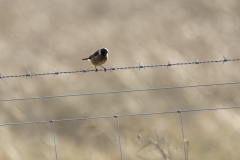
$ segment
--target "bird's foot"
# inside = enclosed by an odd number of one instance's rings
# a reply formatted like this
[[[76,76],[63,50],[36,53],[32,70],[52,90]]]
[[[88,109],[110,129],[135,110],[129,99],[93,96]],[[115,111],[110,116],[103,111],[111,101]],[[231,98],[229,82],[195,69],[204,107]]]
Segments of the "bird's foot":
[[[104,70],[105,73],[107,70],[105,67],[101,66]]]
[[[97,72],[99,70],[96,68],[95,72]]]

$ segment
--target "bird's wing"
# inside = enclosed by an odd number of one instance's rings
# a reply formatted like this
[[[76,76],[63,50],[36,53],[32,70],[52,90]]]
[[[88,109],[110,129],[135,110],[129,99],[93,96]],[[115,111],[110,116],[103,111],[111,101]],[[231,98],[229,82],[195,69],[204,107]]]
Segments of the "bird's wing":
[[[98,56],[99,52],[99,50],[97,51],[92,55],[88,58],[90,59],[95,58]]]

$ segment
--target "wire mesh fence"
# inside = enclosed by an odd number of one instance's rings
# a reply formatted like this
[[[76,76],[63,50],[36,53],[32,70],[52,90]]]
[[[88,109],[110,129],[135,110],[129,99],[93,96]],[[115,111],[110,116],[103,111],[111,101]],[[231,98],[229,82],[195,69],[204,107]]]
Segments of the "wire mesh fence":
[[[179,120],[181,126],[182,142],[183,147],[184,151],[184,159],[187,160],[188,158],[188,147],[185,141],[185,130],[183,121],[184,117],[184,113],[188,112],[189,113],[204,111],[226,110],[229,109],[239,109],[240,106],[232,106],[234,107],[211,108],[204,108],[188,110],[181,110],[161,112],[144,113],[134,114],[126,114],[106,116],[86,117],[75,118],[65,119],[45,120],[39,121],[21,122],[0,124],[0,127],[9,126],[15,126],[39,124],[47,123],[51,123],[52,127],[53,140],[54,144],[55,156],[56,160],[58,160],[57,137],[57,133],[54,126],[55,123],[74,121],[82,121],[104,119],[116,119],[116,127],[118,135],[119,153],[119,159],[122,160],[124,159],[124,154],[122,148],[122,140],[120,126],[121,126],[120,119],[126,117],[145,116],[169,114],[179,114],[180,119]],[[221,86],[224,85],[235,85],[240,84],[240,82],[227,82],[223,83],[202,84],[183,86],[178,86],[155,88],[150,88],[130,90],[122,90],[106,92],[100,92],[77,94],[69,94],[50,96],[40,96],[36,97],[20,98],[0,99],[0,102],[23,101],[40,99],[57,98],[69,97],[84,96],[103,95],[108,94],[127,93],[134,92],[153,91],[160,90],[179,89],[199,87]],[[198,61],[196,58],[194,62],[171,63],[169,60],[167,64],[145,65],[141,64],[140,62],[138,66],[122,67],[116,68],[113,66],[106,70],[113,71],[129,69],[141,69],[157,67],[168,67],[182,65],[195,65],[210,63],[223,63],[230,61],[234,62],[236,61],[240,61],[240,58],[228,59],[224,55],[222,60],[216,60]],[[74,71],[61,72],[57,70],[53,70],[53,72],[37,74],[31,74],[30,71],[27,71],[26,74],[15,75],[3,76],[0,72],[0,79],[13,78],[24,77],[28,77],[48,75],[56,75],[74,73],[79,73],[95,72],[95,70],[82,69]],[[103,71],[102,69],[98,71]]]
[[[188,113],[206,111],[226,110],[233,109],[240,109],[240,106],[231,106],[233,107],[229,107],[209,108],[204,108],[188,110],[178,110],[174,111],[158,112],[145,113],[133,114],[126,114],[107,116],[102,116],[90,117],[78,118],[64,119],[48,120],[29,122],[22,122],[12,123],[0,124],[0,127],[8,126],[25,125],[41,124],[46,123],[51,123],[52,125],[52,131],[53,137],[52,135],[52,140],[54,143],[54,147],[56,160],[58,160],[58,153],[56,140],[56,136],[57,134],[55,130],[54,125],[56,123],[74,121],[84,121],[89,120],[108,119],[116,119],[116,127],[118,135],[119,153],[119,159],[122,160],[124,159],[124,154],[122,151],[121,134],[120,127],[121,125],[120,120],[121,118],[137,116],[145,116],[171,114],[179,114],[179,120],[181,125],[182,141],[183,146],[184,150],[184,159],[187,160],[188,158],[188,147],[186,142],[185,144],[185,135],[184,137],[185,132],[183,120],[184,118],[184,113]]]

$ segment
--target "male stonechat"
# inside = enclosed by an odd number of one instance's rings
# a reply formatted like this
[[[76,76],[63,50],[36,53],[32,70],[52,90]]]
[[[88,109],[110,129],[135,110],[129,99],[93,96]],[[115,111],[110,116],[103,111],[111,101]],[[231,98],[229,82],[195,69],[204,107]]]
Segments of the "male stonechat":
[[[95,67],[97,73],[98,69],[97,70],[96,66],[102,66],[100,67],[104,68],[105,73],[107,70],[106,68],[101,65],[104,64],[107,60],[108,56],[108,52],[109,52],[106,48],[102,48],[98,50],[93,54],[87,58],[81,59],[84,60],[89,60]]]

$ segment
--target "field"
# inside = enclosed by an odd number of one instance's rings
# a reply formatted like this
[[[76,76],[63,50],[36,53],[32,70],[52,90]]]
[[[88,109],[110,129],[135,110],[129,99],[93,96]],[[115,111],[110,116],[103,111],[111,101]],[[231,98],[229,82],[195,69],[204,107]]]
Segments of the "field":
[[[19,75],[28,73],[32,74],[81,70],[88,69],[93,71],[94,67],[87,61],[81,59],[86,58],[102,47],[109,48],[109,59],[103,66],[109,69],[113,67],[128,67],[133,66],[162,64],[199,61],[220,60],[225,56],[229,59],[240,58],[240,0],[217,0],[213,1],[201,0],[128,0],[115,1],[111,0],[51,0],[24,0],[18,1],[0,0],[0,76]],[[136,92],[130,92],[102,95],[74,96],[0,102],[0,124],[45,121],[47,123],[40,123],[0,126],[0,159],[7,160],[48,160],[56,159],[55,146],[51,120],[147,113],[240,106],[239,94],[240,88],[238,84],[228,85]],[[179,112],[170,114],[158,114],[139,116],[128,116],[122,117],[54,122],[54,126],[57,154],[59,160],[116,160],[120,159],[118,122],[121,136],[122,160],[184,160],[184,147],[181,121]],[[240,61],[228,62],[223,63],[213,63],[142,68],[93,72],[7,78],[0,79],[0,100],[22,98],[75,94],[156,88],[205,84],[210,84],[240,81]],[[194,112],[182,112],[182,118],[185,139],[186,159],[193,160],[237,160],[240,156],[240,109],[235,109]]]

